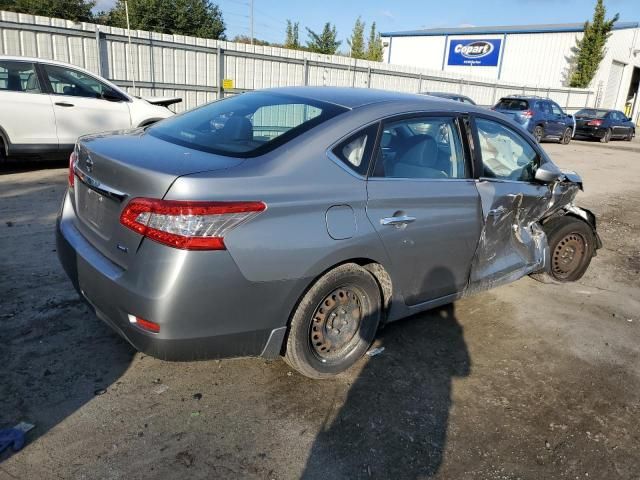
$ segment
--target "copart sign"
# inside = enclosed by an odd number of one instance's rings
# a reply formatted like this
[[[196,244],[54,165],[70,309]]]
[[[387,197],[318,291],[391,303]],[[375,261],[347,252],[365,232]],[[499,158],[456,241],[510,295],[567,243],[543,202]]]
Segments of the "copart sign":
[[[451,39],[449,43],[448,65],[479,66],[497,66],[499,59],[502,39],[475,39],[465,40]]]

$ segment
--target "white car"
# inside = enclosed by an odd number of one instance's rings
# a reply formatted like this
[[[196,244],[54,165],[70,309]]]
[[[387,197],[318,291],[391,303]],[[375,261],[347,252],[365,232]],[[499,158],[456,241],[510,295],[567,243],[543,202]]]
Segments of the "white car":
[[[83,69],[60,62],[23,57],[0,56],[0,156],[32,154],[43,155],[70,154],[78,137],[87,134],[144,126],[174,115],[167,107],[171,104],[180,102],[181,98],[157,98],[145,99],[133,97],[108,81]]]

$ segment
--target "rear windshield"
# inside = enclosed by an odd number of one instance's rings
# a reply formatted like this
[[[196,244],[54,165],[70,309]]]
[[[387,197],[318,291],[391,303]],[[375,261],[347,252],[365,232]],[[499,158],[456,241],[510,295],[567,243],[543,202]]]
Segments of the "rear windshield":
[[[526,110],[529,108],[528,101],[520,99],[502,98],[499,102],[494,109],[519,111]]]
[[[250,157],[263,154],[287,142],[313,127],[347,110],[346,108],[331,104],[287,95],[264,92],[252,92],[238,95],[214,102],[164,121],[150,128],[148,132],[152,135],[173,143],[199,150],[235,157]]]
[[[576,117],[580,117],[597,118],[601,119],[605,117],[606,117],[609,112],[608,110],[585,109],[582,109],[575,114]]]

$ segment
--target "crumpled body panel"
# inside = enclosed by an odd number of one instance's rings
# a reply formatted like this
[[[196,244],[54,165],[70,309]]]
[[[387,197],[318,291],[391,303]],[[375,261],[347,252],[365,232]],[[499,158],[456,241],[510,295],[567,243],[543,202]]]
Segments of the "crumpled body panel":
[[[564,209],[573,208],[572,203],[581,187],[580,183],[568,182],[556,182],[549,184],[535,184],[520,182],[481,181],[476,184],[481,200],[484,224],[471,267],[469,281],[463,295],[485,290],[514,281],[528,274],[545,269],[549,261],[549,247],[541,222],[545,219]]]

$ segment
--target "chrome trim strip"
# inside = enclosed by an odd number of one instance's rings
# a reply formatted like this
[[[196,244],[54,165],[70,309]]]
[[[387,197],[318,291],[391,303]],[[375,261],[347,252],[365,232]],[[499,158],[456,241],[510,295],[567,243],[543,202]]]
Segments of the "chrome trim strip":
[[[74,172],[78,179],[89,188],[104,196],[115,199],[121,202],[128,196],[126,193],[117,190],[107,186],[96,180],[91,177],[83,172],[74,164]]]

